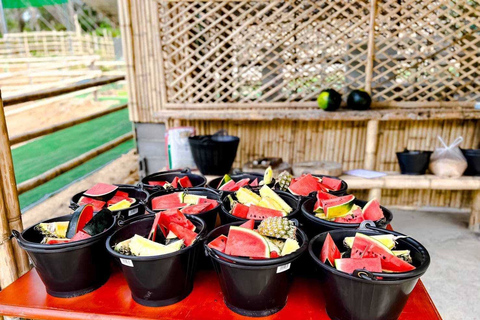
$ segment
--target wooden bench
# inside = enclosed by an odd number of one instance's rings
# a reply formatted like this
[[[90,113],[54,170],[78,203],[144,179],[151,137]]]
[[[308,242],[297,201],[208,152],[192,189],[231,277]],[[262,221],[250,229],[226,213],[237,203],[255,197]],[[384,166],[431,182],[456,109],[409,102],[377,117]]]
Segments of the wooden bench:
[[[349,189],[364,190],[369,190],[369,199],[374,198],[381,199],[381,189],[405,189],[428,190],[446,190],[473,191],[473,196],[469,224],[469,228],[475,232],[480,232],[480,177],[463,176],[459,178],[443,178],[433,175],[425,175],[419,176],[407,175],[403,175],[396,173],[391,173],[386,176],[370,179],[347,175],[339,177],[348,183]]]

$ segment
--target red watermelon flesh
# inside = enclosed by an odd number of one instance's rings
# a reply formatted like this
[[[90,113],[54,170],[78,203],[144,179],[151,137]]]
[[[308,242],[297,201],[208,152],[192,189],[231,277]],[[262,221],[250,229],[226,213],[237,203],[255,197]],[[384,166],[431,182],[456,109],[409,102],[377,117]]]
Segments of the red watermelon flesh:
[[[120,196],[116,196],[116,195],[110,199],[107,203],[108,206],[115,204],[121,201],[126,200],[130,202],[132,204],[136,202],[137,201],[133,198],[126,197]]]
[[[360,223],[365,220],[363,214],[362,210],[359,208],[358,208],[354,210],[350,214],[344,217],[339,217],[335,218],[334,222],[343,223]]]
[[[321,250],[320,260],[324,263],[329,262],[331,266],[335,266],[335,260],[341,258],[341,254],[338,248],[334,242],[333,239],[329,233],[328,232]]]
[[[237,217],[241,218],[246,219],[249,211],[250,209],[251,208],[247,206],[240,203],[236,203],[233,208],[231,212],[231,214]]]
[[[328,177],[323,177],[321,183],[330,190],[337,191],[341,189],[342,181],[339,179],[332,178]]]
[[[248,220],[248,221],[240,225],[239,227],[246,228],[252,230],[254,229],[255,221],[256,220]]]
[[[373,199],[370,201],[364,206],[363,211],[364,219],[367,220],[376,221],[380,220],[384,218],[384,215],[379,203],[379,201],[375,199]]]
[[[207,246],[210,248],[217,250],[221,252],[225,252],[226,243],[228,239],[225,235],[220,235],[220,236],[211,241]]]
[[[250,184],[251,187],[257,187],[259,185],[258,182],[258,178],[255,178]]]
[[[106,195],[114,192],[114,191],[118,189],[118,186],[102,183],[98,183],[86,191],[85,190],[84,195],[91,197],[98,197]]]
[[[236,191],[240,189],[240,188],[245,186],[249,184],[250,179],[246,178],[244,179],[242,179],[235,183],[235,186],[233,190],[230,191]]]
[[[373,238],[368,236],[361,233],[356,233],[353,244],[351,252],[351,258],[380,258],[381,260],[382,270],[385,272],[405,272],[410,271],[415,269],[415,267],[403,260],[397,257],[384,245],[379,241]]]
[[[276,258],[280,257],[279,253],[278,253],[275,251],[271,251],[270,256],[270,258]]]
[[[363,269],[372,272],[382,272],[381,258],[366,258],[362,259],[356,258],[347,258],[337,259],[335,262],[335,266],[338,270],[346,273],[351,274],[356,270],[361,270]]]
[[[324,200],[333,199],[338,197],[334,195],[326,192],[324,191],[318,191],[317,194],[317,200],[314,206],[314,211],[317,211],[317,209],[322,208],[321,201]]]
[[[308,174],[300,178],[296,181],[292,183],[289,187],[290,192],[296,195],[308,196],[311,192],[321,190],[321,187],[319,182],[317,178],[314,177],[310,174]]]
[[[148,238],[150,240],[155,241],[156,237],[157,227],[160,226],[161,230],[165,237],[167,236],[166,232],[164,230],[160,224],[159,225],[161,215],[162,213],[160,212],[155,214],[155,218],[151,229]]]
[[[188,176],[185,176],[181,178],[178,180],[178,184],[179,183],[181,187],[185,188],[189,188],[193,187],[193,186]]]
[[[187,204],[181,202],[180,197],[181,193],[177,192],[169,194],[168,194],[156,197],[152,199],[152,209],[155,210],[163,210],[175,208],[181,208],[186,206]]]
[[[184,214],[199,214],[209,210],[210,204],[208,203],[198,203],[200,204],[192,205],[182,208],[181,211]]]
[[[178,184],[179,178],[176,176],[171,183],[171,184],[173,187],[174,188],[178,188]]]
[[[237,256],[249,257],[254,258],[270,258],[270,252],[268,244],[264,238],[259,234],[252,230],[247,229],[234,226],[231,226],[229,230],[227,243],[226,244],[225,253],[230,255]]]
[[[183,213],[180,210],[176,209],[171,209],[161,213],[160,219],[160,223],[164,226],[168,228],[168,226],[172,223],[174,223],[193,231],[195,230],[195,226],[191,221],[187,219]]]
[[[200,204],[207,203],[209,204],[209,207],[207,207],[207,210],[211,210],[219,206],[219,204],[217,200],[205,198],[200,198],[198,203]]]
[[[351,200],[355,198],[353,195],[345,195],[347,196],[343,196],[325,200],[321,200],[321,207],[326,211],[328,207],[332,207],[346,203],[350,202]]]
[[[161,186],[163,187],[167,182],[168,181],[149,181],[148,184],[152,186]]]
[[[130,195],[126,192],[122,192],[124,191],[117,190],[117,191],[114,196],[114,197],[116,196],[117,197],[128,198],[129,196]]]
[[[248,212],[246,219],[262,220],[268,217],[283,217],[284,215],[282,211],[258,206],[254,205],[251,205]]]
[[[92,236],[82,231],[78,231],[70,240],[71,242],[76,241],[83,240],[91,237]]]
[[[235,181],[231,180],[229,181],[219,188],[219,190],[228,191],[234,191],[234,190],[236,186],[236,185]]]
[[[184,242],[186,246],[190,246],[195,240],[197,236],[197,233],[183,226],[176,223],[170,223],[168,227],[168,229],[172,232],[180,239],[184,240]]]
[[[78,204],[80,205],[89,204],[93,205],[94,209],[95,212],[99,211],[105,206],[105,202],[103,201],[98,200],[83,196],[79,198]]]
[[[68,243],[72,240],[64,238],[63,238],[48,238],[48,241],[47,239],[46,244],[52,245],[53,244],[57,244]]]

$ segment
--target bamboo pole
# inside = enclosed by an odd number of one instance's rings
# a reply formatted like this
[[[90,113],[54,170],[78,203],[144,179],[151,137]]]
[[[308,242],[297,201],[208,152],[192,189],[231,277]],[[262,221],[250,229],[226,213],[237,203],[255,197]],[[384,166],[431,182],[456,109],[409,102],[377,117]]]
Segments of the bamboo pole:
[[[122,105],[85,116],[44,128],[30,131],[25,133],[10,137],[10,144],[13,145],[33,139],[42,136],[56,132],[94,119],[116,112],[127,108],[127,104]]]
[[[474,231],[475,232],[480,232],[480,190],[474,191],[473,194],[472,211],[470,217],[469,226],[470,230]]]
[[[364,165],[365,169],[370,170],[375,170],[376,161],[376,157],[378,142],[378,138],[379,120],[369,120],[367,124],[367,130],[366,141],[365,152]]]
[[[21,183],[17,187],[18,193],[21,194],[47,182],[64,173],[109,150],[110,150],[124,142],[128,141],[134,137],[133,133],[130,132],[119,137],[118,138],[98,147],[75,158],[52,169],[47,171],[40,175],[30,179]]]
[[[1,183],[4,205],[6,216],[6,220],[9,226],[9,230],[23,231],[23,223],[22,225],[20,206],[18,200],[14,170],[9,141],[3,104],[0,90],[0,165]],[[17,267],[18,275],[22,275],[28,271],[30,267],[27,255],[18,245],[15,239],[13,242],[13,250]]]
[[[0,189],[0,288],[4,288],[10,284],[18,278],[16,262],[13,250],[12,242],[10,239],[10,229],[8,225],[3,195]]]
[[[377,11],[377,0],[370,0],[370,11],[369,32],[368,41],[367,60],[365,80],[365,90],[371,94],[372,89],[373,75],[373,71],[375,55],[375,26]]]

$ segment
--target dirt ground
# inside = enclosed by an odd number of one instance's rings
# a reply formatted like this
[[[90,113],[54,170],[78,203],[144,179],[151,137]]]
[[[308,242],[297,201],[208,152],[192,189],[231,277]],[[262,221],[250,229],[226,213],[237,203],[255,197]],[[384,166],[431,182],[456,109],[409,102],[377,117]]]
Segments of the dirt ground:
[[[133,149],[132,151],[109,164],[80,182],[73,184],[64,190],[22,214],[23,223],[25,228],[35,224],[45,219],[63,215],[73,212],[69,207],[70,198],[77,193],[85,190],[96,183],[101,182],[113,184],[115,183],[122,184],[135,184],[139,181],[138,174],[138,158]]]

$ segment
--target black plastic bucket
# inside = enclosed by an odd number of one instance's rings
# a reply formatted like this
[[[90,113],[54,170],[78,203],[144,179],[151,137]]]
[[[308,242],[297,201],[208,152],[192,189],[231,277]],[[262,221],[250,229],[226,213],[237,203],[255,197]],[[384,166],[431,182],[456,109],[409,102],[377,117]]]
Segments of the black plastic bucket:
[[[274,190],[292,209],[291,213],[286,216],[286,218],[291,219],[295,218],[300,210],[301,204],[301,199],[289,193],[277,190]],[[221,202],[221,206],[220,217],[222,225],[234,222],[242,221],[243,223],[249,219],[240,218],[235,216],[230,213],[231,208],[229,200],[227,197],[220,197],[222,198]],[[233,198],[236,199],[233,193],[232,195]]]
[[[214,190],[207,188],[203,187],[199,188],[188,188],[182,191],[188,194],[203,196],[207,196],[207,198],[219,201],[219,205],[213,209],[202,213],[196,214],[194,216],[198,217],[204,221],[209,232],[215,228],[217,217],[221,209],[219,194]],[[148,213],[157,213],[152,208],[152,200],[156,197],[175,192],[180,192],[178,191],[168,191],[165,190],[152,193],[147,200],[146,205]],[[192,215],[186,214],[187,217]],[[130,221],[126,221],[127,224]]]
[[[417,241],[411,238],[398,239],[396,249],[401,250],[410,250],[415,270],[403,273],[378,273],[362,272],[362,278],[344,273],[320,261],[319,256],[327,233],[322,233],[311,240],[308,249],[310,255],[314,261],[317,268],[317,275],[321,280],[321,288],[324,294],[327,313],[331,319],[342,320],[393,320],[398,319],[419,277],[425,273],[430,263],[430,257],[426,249]],[[403,237],[403,234],[381,229],[368,227],[368,229],[350,230],[334,230],[329,232],[338,247],[343,248],[343,239],[348,236],[354,236],[358,231],[367,235],[392,234]],[[380,276],[385,280],[376,280]]]
[[[225,303],[229,309],[242,315],[254,317],[268,316],[277,312],[285,306],[291,284],[293,279],[292,266],[302,254],[307,251],[308,239],[305,233],[298,228],[296,234],[300,247],[297,251],[284,257],[260,260],[255,260],[246,258],[230,256],[208,248],[208,243],[220,235],[228,235],[228,230],[231,225],[240,225],[241,221],[227,225],[221,226],[209,233],[205,242],[205,247],[206,251],[211,258],[219,280]]]
[[[398,152],[396,153],[401,172],[401,174],[416,175],[421,175],[425,174],[427,169],[429,165],[430,157],[432,153],[431,151],[409,150],[405,150],[402,152]]]
[[[303,203],[301,207],[302,220],[302,228],[307,234],[311,238],[321,233],[337,229],[356,229],[361,225],[358,223],[340,223],[326,220],[315,217],[315,214],[313,212],[313,208],[316,202],[317,198],[309,198]],[[392,221],[393,217],[392,212],[385,207],[381,206],[383,212],[386,220],[380,220],[375,222],[376,227],[381,228],[385,228]],[[366,201],[355,199],[353,203],[363,208],[368,202]]]
[[[341,180],[341,187],[339,190],[335,191],[332,190],[328,193],[338,196],[342,196],[347,194],[348,184],[343,180],[337,177],[325,175],[320,175],[312,174],[312,176],[320,178],[327,177],[334,179]],[[300,197],[305,198],[306,196],[297,195]],[[291,193],[290,191],[287,192]],[[317,192],[315,191],[314,191],[315,193]]]
[[[137,216],[142,216],[145,212],[145,208],[144,204],[148,197],[149,193],[134,185],[114,184],[120,188],[116,190],[128,193],[130,198],[135,198],[137,201],[133,205],[128,208],[119,210],[113,210],[112,213],[120,219],[125,220]],[[70,203],[70,208],[75,210],[79,207],[78,202],[81,197],[86,190],[76,194],[71,198]]]
[[[110,258],[105,249],[105,241],[108,235],[110,235],[114,228],[116,219],[112,216],[111,226],[105,231],[90,238],[69,243],[50,245],[40,243],[43,237],[33,226],[20,233],[14,230],[12,233],[17,239],[20,246],[27,252],[33,263],[43,283],[45,284],[47,293],[55,297],[66,298],[80,296],[95,290],[102,286],[108,279],[110,275]],[[67,215],[43,221],[41,222],[47,222],[70,221],[72,215]]]
[[[464,175],[473,176],[479,176],[480,174],[480,149],[462,149],[462,151],[467,161],[468,166],[464,174]]]
[[[231,175],[232,180],[236,182],[246,178],[250,179],[250,183],[257,179],[259,183],[263,180],[264,176],[265,175],[258,173],[241,173],[239,174]],[[208,187],[213,189],[218,190],[218,186],[223,178],[223,176],[210,180],[207,184]],[[272,188],[276,182],[272,181],[273,182],[267,185]],[[233,193],[228,191],[227,191],[223,191],[222,190],[223,194],[228,194]],[[258,188],[256,187],[251,187],[254,188]]]
[[[187,217],[197,227],[196,231],[199,235],[196,241],[191,245],[176,252],[163,255],[138,257],[140,256],[128,256],[120,254],[113,250],[115,244],[132,237],[136,234],[147,237],[149,233],[155,217],[153,215],[146,216],[123,227],[116,231],[109,237],[104,245],[108,251],[121,265],[122,271],[131,291],[133,300],[142,305],[153,307],[165,306],[173,304],[182,300],[192,292],[198,257],[203,251],[202,243],[207,232],[205,224],[201,219],[193,216]]]
[[[160,190],[164,190],[162,187],[149,185],[149,181],[167,181],[172,182],[175,177],[181,178],[187,175],[193,186],[194,187],[204,187],[207,181],[205,177],[201,175],[191,173],[190,169],[186,168],[188,169],[163,171],[151,174],[142,179],[140,184],[143,189],[151,193]],[[178,188],[176,189],[180,190],[183,188]]]
[[[226,135],[203,135],[197,136],[189,137],[189,142],[191,149],[192,155],[197,166],[201,173],[205,175],[223,175],[229,172],[235,159],[240,139],[239,137]]]

